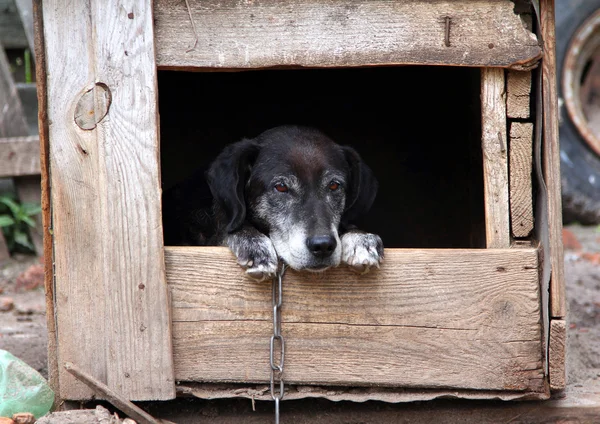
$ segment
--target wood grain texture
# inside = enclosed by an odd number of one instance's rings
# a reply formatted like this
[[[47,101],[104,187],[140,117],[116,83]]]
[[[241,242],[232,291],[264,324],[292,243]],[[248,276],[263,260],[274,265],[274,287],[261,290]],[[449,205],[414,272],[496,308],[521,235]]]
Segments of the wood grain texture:
[[[550,320],[549,360],[549,377],[551,390],[562,390],[566,388],[566,333],[567,333],[565,320],[557,319]]]
[[[59,363],[71,362],[126,398],[133,400],[171,399],[175,394],[174,387],[168,298],[164,270],[160,196],[156,77],[151,10],[147,1],[137,0],[125,4],[95,0],[80,2],[75,8],[66,0],[52,0],[43,3],[46,58],[52,212]],[[112,104],[107,115],[94,130],[83,131],[74,123],[75,109],[80,96],[97,83],[104,83],[112,93]],[[88,399],[92,392],[60,367],[60,396],[64,399]]]
[[[199,41],[194,49],[195,37],[185,2],[177,0],[158,0],[154,2],[156,25],[157,64],[161,68],[262,68],[278,66],[311,67],[328,67],[411,64],[452,65],[531,68],[540,57],[541,52],[534,35],[525,29],[520,17],[513,12],[514,4],[508,0],[477,0],[448,2],[443,0],[394,1],[382,0],[349,2],[338,0],[325,2],[285,0],[272,0],[240,2],[232,0],[189,1]],[[446,17],[450,17],[449,46],[446,46]]]
[[[507,150],[505,84],[504,73],[503,69],[485,68],[481,70],[481,102],[482,124],[482,138],[484,181],[484,193],[487,248],[506,248],[510,245],[509,212],[509,187]]]
[[[285,276],[282,332],[286,340],[285,376],[288,383],[306,384],[388,386],[530,391],[542,391],[543,379],[537,260],[537,251],[533,249],[428,250],[388,249],[383,267],[361,277],[342,267],[320,274],[290,272]],[[216,247],[211,248],[167,247],[166,252],[167,279],[173,295],[173,330],[176,379],[186,381],[238,382],[265,382],[268,378],[268,342],[272,328],[270,283],[257,283],[245,278],[228,249]]]
[[[19,95],[11,74],[7,57],[4,51],[4,48],[0,42],[0,137],[18,137],[28,135],[28,129],[26,120]]]
[[[40,157],[39,136],[25,136],[23,137],[6,137],[0,138],[0,177],[24,176],[40,174]]]
[[[512,233],[514,237],[527,237],[533,229],[534,222],[533,209],[532,175],[533,159],[533,123],[526,123],[512,122],[510,125],[510,142],[509,146],[510,154],[510,213]]]
[[[507,78],[507,106],[506,113],[508,118],[515,118],[526,119],[530,117],[530,109],[532,78],[532,73],[529,71],[521,71],[511,70],[506,72]]]
[[[555,15],[554,0],[540,0],[541,20],[541,31],[543,40],[544,58],[542,62],[543,131],[544,146],[543,151],[543,165],[548,194],[549,237],[550,244],[551,262],[550,300],[551,316],[557,318],[564,318],[566,314],[565,285],[564,278],[564,258],[562,240],[562,208],[560,166],[560,152],[559,145],[557,89],[556,62],[555,48],[556,42],[555,23],[554,19]]]

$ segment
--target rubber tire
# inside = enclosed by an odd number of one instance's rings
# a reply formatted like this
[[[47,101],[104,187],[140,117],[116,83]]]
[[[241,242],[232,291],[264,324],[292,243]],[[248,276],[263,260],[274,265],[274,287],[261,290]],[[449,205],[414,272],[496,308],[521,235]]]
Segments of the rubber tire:
[[[588,147],[569,118],[565,105],[560,101],[561,106],[559,120],[563,219],[564,223],[578,222],[582,224],[600,224],[600,157]],[[556,0],[556,38],[557,78],[559,99],[562,99],[562,72],[565,55],[572,36],[579,26],[593,13],[600,8],[600,0]]]

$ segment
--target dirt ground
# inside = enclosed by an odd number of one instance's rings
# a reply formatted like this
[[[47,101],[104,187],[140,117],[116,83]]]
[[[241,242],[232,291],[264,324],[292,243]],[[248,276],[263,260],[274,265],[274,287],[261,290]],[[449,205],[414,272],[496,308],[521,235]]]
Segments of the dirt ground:
[[[565,268],[568,302],[568,350],[567,357],[568,389],[557,398],[568,398],[571,404],[600,406],[600,227],[567,226],[565,230]],[[439,422],[444,423],[467,422],[478,423],[499,422],[522,423],[531,422],[527,416],[536,409],[523,402],[522,411],[515,415],[514,410],[507,412],[502,408],[502,402],[442,401],[414,403],[410,405],[393,405],[377,402],[358,404],[317,400],[282,402],[282,422],[307,423],[321,422],[334,423],[357,423]],[[44,296],[40,260],[34,257],[19,256],[0,266],[0,347],[9,351],[29,364],[43,375],[47,377],[47,339]],[[210,422],[228,424],[241,422],[248,423],[272,422],[272,402],[257,402],[255,412],[249,400],[208,401],[179,399],[172,402],[145,405],[149,412],[181,424]],[[580,416],[572,421],[566,420],[562,411],[554,421],[549,411],[548,422],[600,422],[600,416],[595,415],[582,420]],[[490,408],[498,410],[490,415]]]

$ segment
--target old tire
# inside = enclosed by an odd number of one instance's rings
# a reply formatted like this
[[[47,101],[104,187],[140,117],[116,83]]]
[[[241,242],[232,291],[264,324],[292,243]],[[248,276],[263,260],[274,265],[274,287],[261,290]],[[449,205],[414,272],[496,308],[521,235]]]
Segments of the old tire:
[[[577,119],[573,117],[577,107],[584,108],[573,97],[577,98],[581,90],[570,90],[570,87],[580,87],[572,82],[575,78],[579,78],[579,83],[590,68],[588,58],[577,57],[588,64],[577,67],[568,66],[568,58],[573,59],[579,50],[573,48],[576,34],[581,34],[584,27],[589,27],[592,15],[600,17],[600,0],[558,0],[556,4],[556,42],[557,72],[560,112],[560,147],[563,211],[563,216],[565,223],[576,221],[583,224],[600,224],[600,156],[596,142],[590,140],[590,133],[587,127],[587,119]],[[589,60],[600,60],[600,50],[594,49],[595,53],[588,56]],[[595,135],[600,145],[600,134]],[[595,30],[600,35],[600,25]],[[576,71],[565,72],[570,69]],[[570,91],[575,92],[574,97]]]

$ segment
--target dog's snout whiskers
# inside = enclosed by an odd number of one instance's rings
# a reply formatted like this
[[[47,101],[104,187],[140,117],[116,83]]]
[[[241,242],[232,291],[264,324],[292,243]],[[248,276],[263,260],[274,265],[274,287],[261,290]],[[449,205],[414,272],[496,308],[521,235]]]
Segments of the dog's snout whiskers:
[[[337,246],[337,241],[333,236],[329,235],[322,235],[318,236],[315,236],[308,238],[306,243],[309,250],[312,254],[319,258],[325,258],[331,256],[335,250]]]

